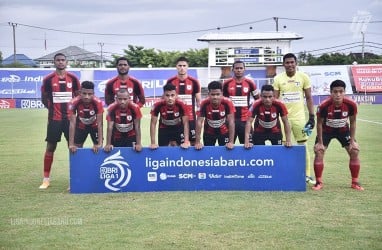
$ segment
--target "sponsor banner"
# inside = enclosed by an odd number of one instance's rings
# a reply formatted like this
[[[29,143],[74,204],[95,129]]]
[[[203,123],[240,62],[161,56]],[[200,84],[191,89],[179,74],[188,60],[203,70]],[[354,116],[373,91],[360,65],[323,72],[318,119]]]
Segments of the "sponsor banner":
[[[115,148],[111,153],[100,152],[96,155],[89,149],[80,149],[74,154],[70,154],[70,189],[72,193],[136,192],[166,191],[231,190],[274,191],[306,191],[305,174],[305,146],[296,146],[289,148],[282,146],[257,146],[249,150],[237,145],[233,150],[228,150],[224,147],[206,147],[199,151],[192,147],[186,150],[179,147],[161,147],[155,150],[144,148],[139,154],[131,148]]]
[[[152,97],[161,96],[163,93],[163,87],[167,81],[167,79],[177,74],[176,70],[172,69],[131,69],[128,74],[139,80],[141,83],[145,93],[145,96]],[[109,70],[101,69],[103,70],[94,70],[94,82],[96,86],[95,95],[100,97],[104,97],[104,93],[107,81],[117,76],[117,69]],[[196,69],[188,69],[188,75],[192,76],[197,78],[197,73]]]
[[[347,97],[351,99],[357,103],[358,104],[382,104],[382,96],[381,94],[377,94],[371,95],[372,94],[364,95],[360,94],[358,95],[347,95]],[[329,96],[313,96],[314,105],[318,105]]]
[[[31,69],[27,70],[13,69],[8,69],[4,70],[0,70],[0,98],[41,98],[41,89],[42,81],[45,76],[49,74],[54,71],[51,69]],[[72,72],[80,78],[80,70],[75,70],[70,72]]]
[[[382,92],[382,65],[366,65],[362,66],[351,66],[351,71],[353,76],[354,82],[355,87],[357,92],[363,92],[367,93],[372,92]]]
[[[299,70],[306,73],[310,77],[312,88],[312,95],[330,95],[330,85],[333,81],[338,79],[344,81],[346,84],[346,94],[353,94],[350,80],[348,72],[347,66],[343,65],[337,66],[299,66]]]
[[[15,100],[13,99],[0,99],[0,109],[7,109],[14,108],[16,107]]]
[[[40,109],[45,108],[45,107],[40,99],[17,99],[16,102],[16,108],[27,109]]]

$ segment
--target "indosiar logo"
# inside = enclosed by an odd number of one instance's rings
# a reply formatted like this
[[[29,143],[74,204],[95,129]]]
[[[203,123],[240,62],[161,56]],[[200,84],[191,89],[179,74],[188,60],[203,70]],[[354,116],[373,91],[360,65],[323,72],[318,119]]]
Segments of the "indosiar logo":
[[[100,167],[100,179],[105,181],[105,187],[112,191],[119,191],[128,184],[131,178],[131,171],[128,164],[121,155],[120,150],[118,152],[104,159],[104,161]]]

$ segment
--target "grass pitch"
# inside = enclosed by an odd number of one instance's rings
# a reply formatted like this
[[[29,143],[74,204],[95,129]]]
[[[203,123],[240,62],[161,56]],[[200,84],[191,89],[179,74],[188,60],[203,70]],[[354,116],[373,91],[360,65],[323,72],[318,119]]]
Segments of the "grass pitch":
[[[0,110],[1,125],[0,134],[0,160],[1,172],[0,195],[1,199],[0,208],[0,249],[7,249],[164,249],[382,249],[382,183],[381,152],[382,106],[374,105],[360,105],[357,126],[357,139],[361,147],[361,169],[360,180],[365,188],[364,193],[350,189],[350,175],[348,167],[348,157],[338,142],[332,142],[326,156],[324,175],[325,188],[317,193],[307,188],[306,192],[174,192],[95,194],[74,195],[67,192],[69,175],[68,153],[64,139],[58,146],[52,169],[52,180],[50,189],[44,191],[37,189],[42,179],[42,167],[45,141],[47,110]],[[142,125],[144,147],[149,145],[148,110],[144,110],[146,114]],[[309,143],[310,150],[313,145],[314,133]]]

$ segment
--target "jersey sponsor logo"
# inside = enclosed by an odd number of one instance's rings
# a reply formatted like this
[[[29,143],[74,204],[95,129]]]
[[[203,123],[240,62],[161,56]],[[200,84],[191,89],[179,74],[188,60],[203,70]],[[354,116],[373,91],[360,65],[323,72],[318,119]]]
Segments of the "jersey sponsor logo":
[[[99,169],[100,176],[98,177],[102,180],[105,180],[104,184],[106,188],[112,191],[120,191],[123,187],[127,186],[130,181],[132,174],[132,172],[128,164],[119,151],[118,152],[104,159],[104,160]]]

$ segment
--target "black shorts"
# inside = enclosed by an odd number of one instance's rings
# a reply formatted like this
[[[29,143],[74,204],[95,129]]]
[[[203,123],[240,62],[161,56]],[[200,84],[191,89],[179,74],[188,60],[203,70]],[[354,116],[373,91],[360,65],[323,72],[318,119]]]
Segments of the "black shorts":
[[[343,133],[323,133],[322,135],[323,141],[323,145],[327,148],[330,143],[331,140],[333,139],[337,139],[340,143],[342,147],[345,147],[350,145],[350,139],[351,139],[350,135],[350,131],[347,131]],[[318,139],[316,136],[315,144],[316,142],[317,144]]]
[[[132,144],[136,142],[136,136],[132,136],[130,137],[117,138],[117,139],[112,138],[112,145],[115,147],[131,147],[134,145]]]
[[[69,141],[69,124],[70,124],[69,120],[55,121],[57,120],[48,120],[47,131],[47,133],[45,141],[53,143],[56,143],[61,141],[62,133],[63,133],[66,140]]]
[[[238,138],[240,143],[240,144],[244,144],[245,132],[246,121],[236,120],[235,121],[235,133],[234,142],[236,142],[236,138]]]
[[[158,133],[158,145],[161,146],[168,146],[170,141],[176,141],[178,145],[179,145],[184,142],[184,130],[183,126],[173,126],[175,127],[163,128],[159,128]]]
[[[217,140],[219,146],[225,146],[225,144],[229,142],[229,135],[228,133],[226,134],[212,135],[204,133],[203,136],[203,142],[205,146],[215,146]]]
[[[270,141],[272,145],[282,145],[282,134],[280,133],[253,133],[252,136],[252,143],[255,145],[265,145],[265,143],[268,139]]]
[[[87,126],[83,129],[77,127],[75,131],[74,142],[75,144],[79,145],[83,145],[88,135],[89,134],[90,134],[92,141],[94,145],[98,144],[98,128],[96,127]]]

